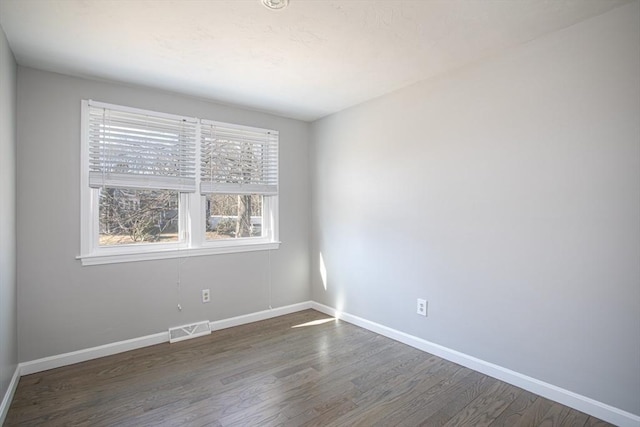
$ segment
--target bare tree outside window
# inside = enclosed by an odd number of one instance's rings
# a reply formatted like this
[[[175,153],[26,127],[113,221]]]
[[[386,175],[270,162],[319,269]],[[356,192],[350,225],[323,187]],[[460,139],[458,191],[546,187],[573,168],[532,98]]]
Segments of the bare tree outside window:
[[[207,240],[214,240],[247,237],[257,237],[262,236],[262,204],[263,200],[261,195],[240,195],[218,194],[209,194],[206,198],[206,236]]]
[[[179,192],[171,190],[144,190],[106,187],[100,189],[99,206],[99,242],[100,246],[158,242],[173,242],[178,241],[178,214]]]

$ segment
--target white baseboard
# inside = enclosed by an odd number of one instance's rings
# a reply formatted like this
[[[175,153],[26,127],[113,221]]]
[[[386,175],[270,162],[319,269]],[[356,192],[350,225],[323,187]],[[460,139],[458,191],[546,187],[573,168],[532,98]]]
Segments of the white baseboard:
[[[306,302],[279,307],[226,319],[215,321],[211,321],[210,325],[212,332],[214,331],[250,323],[284,315],[312,308],[312,304],[311,300]]]
[[[25,362],[19,364],[20,370],[20,375],[27,375],[43,371],[128,351],[169,341],[169,335],[166,331],[159,333],[76,351]],[[210,322],[212,331],[222,329],[271,318],[311,308],[311,301],[280,307],[222,320]]]
[[[169,341],[168,331],[131,339],[112,343],[90,348],[57,355],[20,363],[21,375],[27,375],[47,370],[69,365],[94,359],[124,352],[161,343]]]
[[[346,313],[316,302],[311,302],[311,308],[350,323],[450,361],[482,373],[562,404],[598,418],[621,427],[640,427],[640,416],[625,411],[545,382],[536,379],[497,365],[405,333],[396,330],[374,322]]]
[[[7,389],[0,405],[0,426],[3,425],[16,389],[21,375],[20,365],[17,365],[11,380]]]

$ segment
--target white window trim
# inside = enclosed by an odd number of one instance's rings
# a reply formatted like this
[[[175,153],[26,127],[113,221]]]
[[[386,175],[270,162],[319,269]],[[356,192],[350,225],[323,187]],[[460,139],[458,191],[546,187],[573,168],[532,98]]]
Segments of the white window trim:
[[[206,229],[204,219],[205,209],[204,196],[199,193],[180,193],[180,208],[179,242],[171,243],[134,244],[130,245],[99,247],[98,242],[99,229],[98,202],[99,189],[89,188],[89,162],[87,138],[89,101],[83,99],[81,107],[81,177],[80,211],[81,235],[80,255],[76,257],[84,266],[153,260],[257,251],[278,249],[280,244],[278,225],[278,196],[263,196],[263,215],[269,215],[264,237],[240,238],[208,241],[204,238]],[[200,189],[200,175],[196,174],[196,188]],[[199,141],[196,150],[196,161],[199,162]],[[122,106],[100,103],[104,106],[122,108]],[[135,111],[145,111],[127,107],[123,107]]]

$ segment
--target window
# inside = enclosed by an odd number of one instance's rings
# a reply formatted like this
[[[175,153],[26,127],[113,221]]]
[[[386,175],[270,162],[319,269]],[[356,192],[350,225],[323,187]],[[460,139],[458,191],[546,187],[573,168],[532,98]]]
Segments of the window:
[[[278,144],[279,132],[201,119],[173,115],[90,101],[82,101],[82,127],[81,258],[83,265],[270,249],[277,249]]]
[[[146,190],[112,187],[104,187],[99,190],[99,235],[98,246],[105,246],[157,242],[179,242],[179,192],[172,190]]]
[[[206,197],[206,207],[207,211],[206,220],[206,240],[215,240],[233,238],[251,237],[262,236],[262,212],[263,196],[255,194],[208,194]]]

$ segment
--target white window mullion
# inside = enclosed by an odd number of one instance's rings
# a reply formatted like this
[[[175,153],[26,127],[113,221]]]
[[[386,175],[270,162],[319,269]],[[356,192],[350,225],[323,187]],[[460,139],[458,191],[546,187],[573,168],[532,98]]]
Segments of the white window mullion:
[[[189,239],[189,246],[195,248],[201,247],[204,241],[204,236],[206,231],[205,204],[205,197],[198,192],[188,194],[190,207],[188,217],[190,234]],[[201,150],[201,127],[199,123],[196,129],[196,141],[198,141],[195,148],[195,170],[196,188],[200,188]]]

